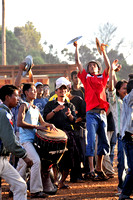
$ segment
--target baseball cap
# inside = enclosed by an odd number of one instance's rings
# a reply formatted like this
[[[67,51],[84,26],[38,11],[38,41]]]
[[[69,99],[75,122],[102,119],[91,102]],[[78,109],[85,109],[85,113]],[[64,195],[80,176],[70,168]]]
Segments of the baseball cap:
[[[35,84],[36,88],[38,85],[42,85],[42,86],[44,85],[40,82],[36,82]]]
[[[56,89],[60,88],[63,84],[64,85],[67,86],[71,84],[70,80],[69,82],[65,77],[61,77],[57,79],[56,82]]]
[[[91,60],[87,65],[87,69],[85,70],[88,70],[88,67],[90,63],[96,63],[99,69],[99,73],[102,69],[102,67],[100,62],[99,61]]]

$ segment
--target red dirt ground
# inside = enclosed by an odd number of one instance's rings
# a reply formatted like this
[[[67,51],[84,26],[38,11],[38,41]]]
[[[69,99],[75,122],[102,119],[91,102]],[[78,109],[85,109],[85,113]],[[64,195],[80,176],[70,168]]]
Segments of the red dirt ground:
[[[89,200],[87,199],[94,200],[117,200],[118,198],[118,196],[116,196],[117,190],[118,181],[117,174],[117,158],[116,155],[114,161],[115,177],[108,180],[109,181],[100,182],[86,181],[83,183],[70,183],[69,180],[69,176],[66,182],[71,188],[69,189],[61,189],[57,191],[56,195],[48,196],[50,197],[45,198],[45,200]],[[8,184],[6,184],[3,180],[2,187],[2,200],[9,199],[7,200],[11,200],[13,198],[9,198],[8,189],[9,189]],[[30,197],[27,198],[30,199]]]

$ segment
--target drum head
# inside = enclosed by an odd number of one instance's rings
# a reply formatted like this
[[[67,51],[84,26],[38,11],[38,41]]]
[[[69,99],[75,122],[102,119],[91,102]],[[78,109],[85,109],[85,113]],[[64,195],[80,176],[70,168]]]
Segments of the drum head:
[[[26,63],[25,69],[22,74],[22,75],[24,78],[29,71],[30,70],[33,63],[33,59],[31,55],[28,55],[23,62]]]
[[[67,136],[65,132],[59,129],[56,130],[58,131],[52,130],[51,131],[49,127],[48,130],[44,130],[44,131],[39,130],[38,129],[37,134],[43,138],[51,139],[55,140],[59,140],[57,141],[62,140],[66,141],[67,140]]]

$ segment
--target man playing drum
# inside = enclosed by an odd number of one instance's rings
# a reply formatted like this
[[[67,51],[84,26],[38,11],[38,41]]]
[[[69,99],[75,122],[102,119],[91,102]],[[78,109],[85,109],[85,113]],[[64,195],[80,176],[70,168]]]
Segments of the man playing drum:
[[[42,180],[41,178],[40,159],[38,154],[36,151],[34,145],[33,147],[33,143],[35,136],[36,130],[43,130],[47,128],[45,127],[50,127],[50,129],[56,130],[55,126],[52,124],[46,123],[43,119],[40,113],[38,108],[34,105],[33,106],[33,102],[37,95],[36,88],[33,83],[26,83],[23,88],[23,92],[26,97],[26,102],[22,103],[19,109],[17,125],[19,128],[20,138],[20,142],[26,150],[28,155],[32,160],[33,162],[33,166],[31,167],[30,180],[30,186],[31,198],[44,198],[48,196],[46,194],[42,192],[43,190]],[[20,175],[24,178],[26,171],[26,164],[22,164],[22,160],[20,160],[18,164],[17,170],[19,171]],[[40,125],[37,125],[39,121]]]

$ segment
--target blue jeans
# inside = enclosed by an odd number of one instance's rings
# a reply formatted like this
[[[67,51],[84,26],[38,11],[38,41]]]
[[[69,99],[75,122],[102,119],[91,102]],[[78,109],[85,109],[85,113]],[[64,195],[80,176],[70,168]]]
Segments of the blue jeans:
[[[122,194],[125,195],[130,196],[132,192],[133,188],[133,141],[128,141],[124,139],[123,140],[123,144],[125,151],[125,152],[127,156],[127,160],[129,169],[128,170],[128,174],[126,176],[123,186]]]
[[[91,112],[87,112],[86,114],[87,132],[87,139],[86,152],[86,156],[94,156],[95,150],[95,142],[96,132],[98,136],[98,142],[97,155],[106,155],[109,151],[109,144],[107,136],[107,123],[106,114],[99,114]]]
[[[121,190],[123,187],[123,183],[125,179],[126,173],[128,167],[127,166],[127,162],[125,153],[122,140],[120,135],[119,137],[118,135],[118,154],[117,152],[118,164],[117,166],[118,170],[118,179],[119,181],[118,186]]]

